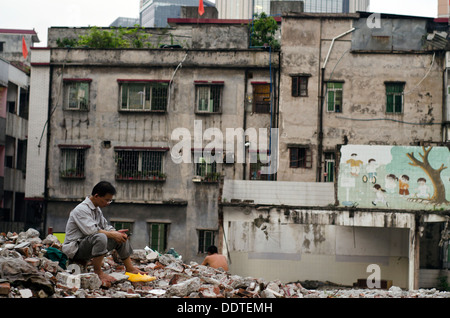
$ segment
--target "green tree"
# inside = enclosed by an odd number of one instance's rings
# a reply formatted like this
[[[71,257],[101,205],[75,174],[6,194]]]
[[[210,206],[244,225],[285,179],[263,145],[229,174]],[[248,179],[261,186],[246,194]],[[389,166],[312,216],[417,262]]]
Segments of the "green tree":
[[[257,47],[262,46],[269,46],[273,49],[276,50],[280,49],[280,44],[275,38],[276,31],[278,30],[278,24],[272,16],[268,16],[263,12],[260,14],[255,14],[253,22],[250,26],[251,46]]]
[[[117,28],[112,29],[104,30],[98,28],[94,26],[89,29],[89,33],[86,35],[80,36],[78,41],[77,46],[81,47],[98,48],[125,48],[129,47],[129,42],[122,37],[124,32],[122,28],[116,29]]]

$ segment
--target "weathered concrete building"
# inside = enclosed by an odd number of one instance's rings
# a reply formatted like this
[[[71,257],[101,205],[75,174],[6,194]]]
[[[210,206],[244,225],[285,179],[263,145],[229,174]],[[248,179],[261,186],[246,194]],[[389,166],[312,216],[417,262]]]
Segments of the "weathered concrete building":
[[[22,38],[24,39],[28,52],[35,43],[39,43],[40,41],[37,34],[35,30],[21,29],[0,29],[0,57],[10,62],[15,63],[27,65],[29,66],[30,62],[30,55],[27,55],[27,59],[24,59],[23,54],[23,42]]]
[[[313,279],[350,285],[371,276],[374,264],[380,269],[378,279],[389,281],[402,288],[435,287],[439,276],[445,276],[448,265],[448,237],[445,229],[448,219],[450,187],[446,170],[450,163],[448,149],[440,146],[448,145],[447,128],[445,43],[440,43],[435,35],[444,29],[432,19],[392,15],[348,14],[305,14],[287,13],[282,18],[279,101],[279,109],[275,109],[278,132],[278,165],[276,183],[225,180],[220,213],[223,217],[223,247],[232,262],[231,268],[240,275],[257,275],[289,281]],[[432,148],[438,157],[432,165],[436,171],[417,169]],[[403,174],[411,177],[408,196],[398,192]],[[420,178],[425,179],[430,193],[426,199],[415,197],[419,192]],[[385,193],[389,186],[388,176],[396,174],[396,192]],[[441,200],[437,200],[436,188],[440,188]],[[444,171],[439,177],[438,169],[442,164]],[[430,146],[423,149],[414,145]]]
[[[27,197],[30,202],[45,201],[47,214],[46,227],[52,227],[54,232],[64,232],[69,211],[87,195],[99,180],[108,180],[115,184],[117,191],[114,203],[104,211],[114,225],[130,228],[134,246],[142,248],[148,246],[161,251],[173,248],[189,260],[202,261],[206,247],[218,241],[218,209],[219,181],[222,175],[232,179],[242,179],[247,168],[240,164],[214,162],[205,154],[212,136],[208,136],[208,131],[245,130],[245,125],[269,124],[268,104],[271,63],[278,65],[278,57],[263,49],[248,49],[248,26],[232,21],[221,25],[206,23],[181,26],[172,33],[165,35],[167,44],[171,37],[180,48],[134,49],[97,49],[59,48],[53,43],[87,29],[49,28],[49,48],[34,48],[32,56],[32,83],[39,87],[32,96],[30,115],[34,120],[30,128],[30,137],[28,167],[31,172],[27,177]],[[261,88],[264,93],[261,112],[253,112],[249,97],[255,88]],[[223,158],[226,148],[224,143],[215,149],[215,157]],[[173,147],[184,141],[183,153],[172,152]],[[188,158],[182,164],[175,161],[181,156]]]
[[[347,285],[368,276],[367,267],[375,263],[382,270],[379,278],[410,289],[420,286],[420,267],[432,260],[439,276],[448,243],[435,248],[448,215],[448,204],[428,201],[403,203],[403,198],[375,196],[375,184],[385,188],[388,171],[399,176],[408,157],[395,151],[407,151],[417,158],[430,149],[438,151],[440,163],[447,167],[445,152],[447,119],[445,46],[432,36],[442,28],[431,19],[382,15],[371,21],[368,14],[301,14],[287,13],[281,20],[281,51],[249,47],[248,26],[240,21],[174,19],[169,33],[149,29],[145,32],[155,33],[151,49],[97,49],[57,47],[56,40],[88,33],[89,29],[53,28],[49,29],[49,48],[33,49],[31,83],[40,89],[31,97],[28,161],[26,195],[30,202],[44,202],[47,214],[46,227],[52,227],[54,232],[63,232],[69,212],[101,180],[113,181],[118,191],[114,203],[104,211],[115,226],[131,228],[133,245],[141,248],[146,245],[161,250],[173,247],[187,260],[201,261],[206,246],[215,243],[229,258],[231,271],[239,274],[293,281],[305,279],[327,280]],[[369,158],[385,165],[375,179]],[[349,163],[353,151],[362,157],[359,170]],[[386,147],[373,158],[369,156],[368,146]],[[264,168],[272,163],[277,169],[275,174],[264,174]],[[420,192],[415,179],[410,193]],[[447,180],[443,184],[445,201],[449,187]],[[420,171],[416,168],[408,174],[417,178]],[[437,178],[424,176],[429,186]],[[420,145],[433,147],[408,149]],[[266,135],[269,144],[260,142]],[[391,151],[396,155],[382,155]]]
[[[33,43],[39,42],[36,32],[32,30],[0,29],[0,231],[18,231],[35,224],[35,217],[39,218],[39,214],[28,214],[24,199],[25,195],[26,160],[27,152],[29,96],[30,91],[29,56],[24,57],[23,42],[23,37],[27,51]]]

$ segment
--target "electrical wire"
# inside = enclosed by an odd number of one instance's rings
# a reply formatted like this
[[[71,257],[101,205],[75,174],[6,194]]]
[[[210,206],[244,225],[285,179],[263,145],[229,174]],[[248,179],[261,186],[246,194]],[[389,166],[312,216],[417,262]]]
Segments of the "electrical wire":
[[[431,64],[429,69],[425,75],[419,82],[417,85],[407,92],[404,92],[403,95],[407,95],[411,93],[420,86],[420,85],[428,76],[431,71],[434,64],[435,58],[436,53],[434,52]]]
[[[396,122],[399,123],[411,125],[440,125],[444,124],[442,122],[432,123],[420,123],[410,122],[399,120],[388,118],[378,118],[364,119],[352,118],[341,116],[336,116],[336,118],[348,120],[357,121],[383,121],[383,120]]]

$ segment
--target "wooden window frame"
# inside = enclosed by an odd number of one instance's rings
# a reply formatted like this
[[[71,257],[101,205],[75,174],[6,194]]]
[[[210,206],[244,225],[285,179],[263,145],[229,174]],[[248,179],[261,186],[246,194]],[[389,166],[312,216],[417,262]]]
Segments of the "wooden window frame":
[[[308,86],[310,74],[297,74],[293,75],[289,75],[291,76],[291,95],[294,97],[308,97]]]
[[[300,146],[290,146],[289,149],[289,167],[292,168],[305,168],[309,169],[312,168],[312,151],[310,146],[302,146],[298,145]],[[295,159],[292,158],[295,156]]]
[[[386,114],[402,114],[404,111],[404,92],[405,82],[385,82],[386,98]]]
[[[270,83],[264,82],[252,82],[253,94],[253,110],[252,108],[253,113],[264,114],[270,114],[271,110],[271,100]]]

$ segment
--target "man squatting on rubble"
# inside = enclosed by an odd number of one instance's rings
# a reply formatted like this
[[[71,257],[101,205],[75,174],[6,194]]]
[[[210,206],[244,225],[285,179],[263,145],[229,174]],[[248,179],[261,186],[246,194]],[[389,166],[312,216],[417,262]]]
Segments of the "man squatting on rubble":
[[[124,230],[116,231],[114,227],[108,224],[102,213],[101,209],[107,206],[111,203],[116,190],[112,184],[105,181],[101,181],[92,189],[92,193],[83,202],[79,204],[71,211],[66,227],[66,235],[62,250],[70,260],[76,263],[87,263],[91,258],[95,272],[103,282],[113,282],[115,279],[111,276],[103,272],[101,268],[104,257],[110,251],[115,249],[126,267],[126,271],[135,274],[147,274],[133,266],[130,256],[133,252],[127,235]]]

